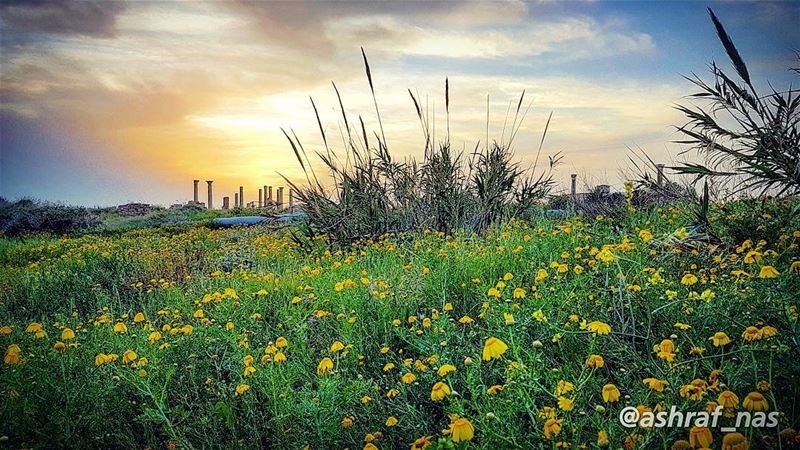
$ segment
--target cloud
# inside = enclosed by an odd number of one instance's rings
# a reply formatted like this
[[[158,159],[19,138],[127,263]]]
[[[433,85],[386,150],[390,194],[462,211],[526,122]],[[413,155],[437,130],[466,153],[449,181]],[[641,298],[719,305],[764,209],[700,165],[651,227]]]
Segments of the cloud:
[[[452,140],[468,148],[485,139],[485,94],[491,94],[491,138],[500,139],[507,102],[516,100],[524,88],[535,102],[518,138],[518,156],[529,163],[549,111],[555,111],[545,151],[568,150],[568,160],[598,170],[613,168],[626,145],[662,143],[675,116],[670,106],[681,93],[675,86],[660,86],[637,76],[638,60],[627,75],[604,79],[551,62],[592,61],[624,55],[648,56],[655,52],[655,41],[630,23],[605,16],[588,17],[580,13],[538,14],[538,9],[561,8],[560,3],[540,5],[511,1],[502,3],[389,2],[134,2],[119,10],[94,11],[87,6],[43,2],[1,7],[3,24],[14,23],[5,36],[0,77],[0,114],[10,111],[35,123],[54,123],[75,147],[61,151],[71,159],[104,161],[90,170],[124,178],[133,191],[119,197],[158,201],[167,204],[187,193],[192,178],[213,179],[219,196],[241,185],[279,183],[276,170],[297,179],[299,170],[279,127],[294,127],[310,152],[320,147],[320,138],[308,96],[314,96],[331,142],[337,141],[342,117],[329,81],[335,80],[353,121],[361,114],[370,129],[377,129],[373,104],[364,75],[359,46],[364,45],[369,56],[387,137],[395,154],[420,156],[423,138],[406,88],[418,93],[432,116],[435,108],[438,139],[443,136],[443,77],[450,75]],[[20,10],[41,12],[38,25],[21,26]],[[59,24],[43,19],[61,7],[71,19]],[[97,25],[70,25],[71,21],[100,14]],[[151,194],[159,182],[165,193]],[[16,42],[8,53],[5,43]]]
[[[324,32],[328,24],[350,19],[393,17],[433,27],[502,25],[521,22],[528,15],[528,4],[518,0],[497,1],[489,3],[477,1],[455,2],[413,2],[409,1],[343,2],[256,2],[244,0],[223,3],[232,12],[247,19],[251,30],[270,40],[295,49],[301,49],[317,56],[328,56],[339,47],[341,35]],[[380,24],[374,22],[373,29],[360,33],[361,37],[380,38]],[[359,45],[369,45],[369,41],[361,41]]]
[[[352,48],[363,44],[373,51],[410,56],[423,56],[471,59],[492,59],[534,57],[546,54],[554,55],[562,61],[601,58],[626,54],[651,54],[656,50],[652,37],[644,33],[629,32],[617,23],[602,24],[592,18],[580,16],[547,21],[543,20],[503,28],[463,27],[444,28],[434,25],[428,26],[407,22],[391,16],[353,16],[330,21],[325,28],[327,36],[336,38],[337,45],[341,48]]]
[[[118,14],[125,10],[125,4],[117,1],[86,0],[12,0],[3,3],[0,7],[0,19],[4,28],[17,33],[17,37],[24,35],[37,33],[63,35],[80,35],[98,37],[113,37],[116,33],[116,18]]]

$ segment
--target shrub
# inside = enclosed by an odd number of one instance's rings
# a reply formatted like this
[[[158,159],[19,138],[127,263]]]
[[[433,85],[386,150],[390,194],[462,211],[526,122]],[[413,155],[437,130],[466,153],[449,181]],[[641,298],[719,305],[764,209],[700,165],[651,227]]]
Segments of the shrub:
[[[548,195],[554,186],[552,171],[561,159],[559,154],[550,157],[548,167],[540,173],[535,172],[547,130],[546,125],[538,151],[536,161],[529,173],[513,160],[512,144],[527,111],[523,106],[525,95],[523,91],[517,104],[508,140],[482,145],[478,143],[471,154],[454,150],[450,143],[449,126],[447,136],[442,142],[434,143],[428,118],[413,93],[409,93],[419,119],[425,140],[424,157],[421,163],[412,158],[401,161],[394,160],[388,148],[375,95],[369,63],[362,48],[366,73],[374,103],[380,131],[374,133],[374,140],[370,139],[362,117],[358,117],[358,126],[353,126],[335,86],[344,125],[345,154],[340,156],[330,146],[316,107],[311,100],[325,149],[315,153],[323,162],[333,183],[332,192],[325,188],[315,172],[304,147],[294,133],[284,132],[306,177],[307,185],[299,186],[287,179],[308,217],[310,232],[326,234],[331,242],[350,243],[360,239],[373,238],[386,233],[426,228],[447,232],[457,229],[484,230],[492,224],[520,214]],[[445,81],[445,108],[449,125],[449,80]]]
[[[0,232],[10,235],[17,235],[29,232],[50,232],[60,234],[97,227],[100,222],[98,216],[87,208],[69,206],[47,203],[39,203],[28,199],[24,199],[16,202],[0,202]]]

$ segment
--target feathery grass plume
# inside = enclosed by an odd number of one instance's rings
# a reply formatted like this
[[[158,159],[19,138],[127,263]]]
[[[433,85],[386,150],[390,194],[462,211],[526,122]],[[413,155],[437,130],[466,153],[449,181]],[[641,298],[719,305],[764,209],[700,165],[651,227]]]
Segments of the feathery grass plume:
[[[421,163],[410,157],[400,161],[394,159],[387,145],[374,88],[373,74],[363,47],[362,55],[380,132],[373,132],[377,144],[371,145],[363,118],[359,116],[361,142],[352,134],[349,120],[338,88],[332,83],[342,113],[344,158],[338,157],[327,136],[315,102],[311,100],[312,106],[325,150],[315,152],[329,173],[333,186],[326,190],[319,181],[303,147],[295,135],[284,132],[306,177],[307,185],[300,186],[283,177],[297,195],[297,200],[308,216],[308,231],[328,236],[329,241],[345,244],[391,232],[427,228],[432,228],[448,233],[458,229],[483,230],[495,223],[511,218],[534,206],[536,202],[546,197],[555,185],[552,171],[561,159],[560,152],[550,158],[550,168],[537,172],[538,159],[542,150],[550,119],[546,125],[537,153],[537,161],[532,170],[524,170],[513,158],[512,145],[532,104],[525,105],[525,91],[517,101],[508,141],[485,143],[483,151],[479,141],[472,153],[467,154],[452,147],[449,123],[450,103],[450,78],[445,79],[445,105],[447,133],[443,141],[437,143],[435,135],[435,114],[431,117],[423,108],[418,96],[408,89],[424,138],[424,156]]]

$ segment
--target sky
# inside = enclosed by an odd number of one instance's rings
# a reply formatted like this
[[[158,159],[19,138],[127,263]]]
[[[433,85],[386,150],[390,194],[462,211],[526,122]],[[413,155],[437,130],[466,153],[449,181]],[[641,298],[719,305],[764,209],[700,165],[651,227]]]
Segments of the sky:
[[[527,168],[533,163],[547,117],[553,112],[542,154],[564,153],[563,164],[556,169],[556,178],[566,190],[570,173],[578,173],[582,183],[621,185],[631,149],[643,148],[655,160],[669,164],[681,158],[675,127],[685,121],[674,106],[689,103],[686,96],[696,91],[682,76],[694,73],[706,79],[710,61],[731,68],[705,9],[711,7],[728,30],[759,86],[785,87],[798,79],[787,68],[798,64],[794,51],[800,47],[800,2],[632,2],[572,1],[432,2],[145,1],[5,0],[0,7],[0,195],[8,199],[28,198],[90,206],[143,202],[165,205],[192,200],[192,179],[214,180],[215,204],[244,185],[246,201],[255,200],[260,185],[284,185],[281,175],[302,182],[301,169],[280,129],[293,130],[311,153],[323,145],[309,97],[313,98],[335,151],[341,148],[342,115],[331,82],[335,82],[351,122],[361,116],[369,130],[379,129],[359,47],[367,52],[389,150],[397,157],[422,157],[424,140],[408,90],[418,95],[436,125],[437,139],[444,138],[444,80],[449,78],[451,143],[468,152],[485,139],[488,95],[490,140],[501,140],[508,107],[525,91],[530,107],[514,143],[515,156]],[[205,183],[201,183],[201,200],[205,200]]]

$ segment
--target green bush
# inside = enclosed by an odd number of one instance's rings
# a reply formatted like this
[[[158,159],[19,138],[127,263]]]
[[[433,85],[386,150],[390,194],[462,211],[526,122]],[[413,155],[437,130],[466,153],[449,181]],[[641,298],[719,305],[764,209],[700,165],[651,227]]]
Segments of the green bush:
[[[41,203],[26,199],[15,202],[0,202],[0,232],[10,235],[17,235],[30,232],[50,232],[60,234],[93,228],[99,225],[100,221],[97,215],[85,207],[75,207],[49,203]]]
[[[317,152],[334,184],[333,189],[326,189],[320,181],[302,144],[293,133],[284,132],[306,176],[307,185],[300,186],[287,180],[308,216],[311,232],[326,235],[332,241],[345,244],[387,233],[429,228],[448,233],[456,229],[484,230],[493,224],[519,215],[547,196],[555,185],[551,171],[560,161],[559,153],[550,157],[547,168],[537,173],[539,159],[547,130],[546,125],[537,153],[536,161],[530,171],[523,170],[513,157],[512,144],[527,111],[524,107],[525,92],[519,97],[509,135],[491,143],[478,143],[470,154],[455,150],[451,145],[448,127],[446,138],[439,143],[435,142],[427,113],[423,111],[416,97],[409,92],[422,128],[425,143],[423,160],[419,162],[412,158],[401,161],[393,159],[384,134],[367,59],[364,54],[364,62],[380,130],[371,139],[360,116],[358,128],[353,125],[345,110],[338,93],[344,127],[345,155],[338,154],[328,145],[328,138],[318,114],[317,119],[325,151]],[[445,111],[449,125],[449,81],[445,82]]]

